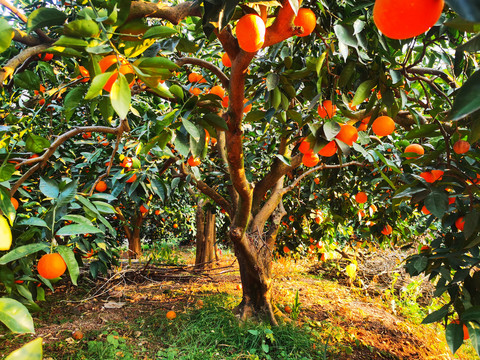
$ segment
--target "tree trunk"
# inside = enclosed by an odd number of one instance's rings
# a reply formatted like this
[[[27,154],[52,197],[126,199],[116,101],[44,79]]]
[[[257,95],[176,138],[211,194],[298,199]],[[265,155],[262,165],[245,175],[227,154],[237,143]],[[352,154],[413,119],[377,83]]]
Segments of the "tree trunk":
[[[195,264],[197,268],[202,269],[206,267],[210,267],[215,259],[215,251],[214,247],[215,241],[215,215],[210,208],[204,210],[202,206],[205,202],[199,201],[197,205],[196,218],[197,229],[196,238],[196,257]]]
[[[144,217],[143,217],[141,213],[137,213],[135,218],[133,222],[133,230],[134,231],[130,230],[130,236],[128,236],[129,248],[128,255],[130,259],[135,259],[142,255],[140,236],[140,232]]]

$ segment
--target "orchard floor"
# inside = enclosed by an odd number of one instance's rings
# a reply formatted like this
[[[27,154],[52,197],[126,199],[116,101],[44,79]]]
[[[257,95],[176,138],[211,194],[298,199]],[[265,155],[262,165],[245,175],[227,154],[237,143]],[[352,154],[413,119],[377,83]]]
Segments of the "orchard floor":
[[[411,316],[402,316],[380,292],[376,295],[367,295],[361,290],[327,274],[309,275],[308,271],[315,264],[307,260],[282,259],[274,264],[274,293],[278,310],[285,314],[285,306],[294,307],[295,295],[298,289],[300,306],[297,319],[294,313],[286,315],[287,326],[297,328],[307,334],[304,340],[313,348],[303,349],[305,356],[290,356],[286,344],[284,352],[275,354],[264,345],[279,346],[280,341],[267,342],[268,326],[248,325],[245,337],[256,336],[258,341],[249,342],[246,350],[227,343],[227,334],[218,334],[217,342],[209,345],[210,349],[199,349],[195,341],[195,331],[208,332],[223,332],[222,326],[214,328],[241,298],[240,281],[235,261],[231,255],[225,254],[214,270],[205,275],[193,274],[188,266],[193,260],[192,252],[184,252],[186,268],[181,271],[174,266],[162,271],[140,263],[130,265],[126,262],[110,277],[94,282],[84,277],[75,288],[66,279],[56,285],[55,292],[47,295],[47,301],[41,304],[42,311],[33,315],[37,334],[0,337],[0,359],[23,343],[40,335],[44,340],[44,359],[269,359],[433,359],[475,359],[476,355],[468,342],[453,357],[447,347],[442,327],[419,325],[422,316],[414,312]],[[182,337],[182,331],[193,332],[191,348],[205,356],[189,355],[189,349],[174,341]],[[165,319],[165,314],[173,309],[178,317],[172,321]],[[210,325],[197,324],[198,319],[211,320]]]

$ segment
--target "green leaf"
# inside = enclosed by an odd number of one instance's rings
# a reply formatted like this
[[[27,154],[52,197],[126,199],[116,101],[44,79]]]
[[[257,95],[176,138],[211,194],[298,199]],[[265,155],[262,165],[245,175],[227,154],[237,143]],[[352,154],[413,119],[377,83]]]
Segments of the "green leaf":
[[[83,19],[79,19],[70,22],[64,26],[64,35],[75,37],[96,37],[100,34],[100,29],[98,25],[95,21],[91,20]]]
[[[114,73],[115,72],[107,72],[98,75],[94,77],[85,97],[85,101],[86,100],[92,99],[100,94],[103,88],[107,82]]]
[[[42,152],[42,151],[50,146],[50,142],[46,139],[44,137],[40,136],[30,133],[27,138],[26,143],[26,149],[31,152],[38,153]]]
[[[271,91],[278,87],[278,86],[280,82],[280,78],[278,74],[273,73],[269,73],[266,78],[266,82],[267,90],[270,91]]]
[[[178,32],[174,29],[170,27],[164,26],[154,26],[150,28],[144,33],[144,34],[142,38],[144,39],[153,38],[161,39],[172,35],[177,33]]]
[[[81,86],[73,88],[70,92],[69,90],[68,94],[65,96],[64,103],[64,112],[66,120],[68,121],[74,113],[76,108],[79,106],[82,101],[84,97],[86,92],[86,88],[82,86]]]
[[[97,201],[93,201],[92,203],[94,204],[100,213],[105,214],[115,214],[116,212],[113,206],[105,202]]]
[[[156,179],[151,179],[151,186],[154,193],[158,195],[163,202],[164,202],[166,197],[166,193],[164,184],[160,181]]]
[[[88,46],[89,44],[87,41],[73,37],[70,37],[62,35],[53,45],[55,47],[64,47],[77,48],[82,49]]]
[[[60,220],[68,221],[72,221],[79,224],[85,224],[91,226],[93,226],[93,223],[87,218],[81,215],[64,215]]]
[[[480,23],[478,22],[473,22],[467,21],[461,17],[457,17],[444,23],[444,25],[448,26],[453,28],[464,32],[475,33],[480,32]]]
[[[33,320],[27,308],[22,304],[16,300],[8,298],[0,298],[0,321],[8,327],[12,332],[17,333],[35,333],[34,327]]]
[[[203,119],[208,123],[216,128],[218,128],[224,130],[228,130],[228,126],[226,122],[223,118],[223,117],[217,115],[213,113],[209,113],[205,115],[204,115]]]
[[[466,214],[464,220],[465,220],[465,224],[464,229],[463,231],[466,239],[469,239],[472,235],[476,233],[476,229],[478,224],[478,220],[480,215],[477,211],[474,210]]]
[[[131,97],[131,93],[128,82],[123,74],[120,73],[118,77],[112,86],[110,94],[111,103],[115,111],[121,119],[125,119],[128,113],[130,107]]]
[[[461,314],[460,319],[463,323],[470,321],[480,321],[480,306],[475,306],[466,310]]]
[[[39,187],[41,192],[47,197],[56,199],[58,196],[59,192],[59,188],[57,184],[54,180],[41,177]]]
[[[336,135],[340,132],[341,127],[337,122],[333,121],[329,121],[324,124],[322,128],[323,128],[323,132],[325,136],[326,140],[330,141],[334,139]]]
[[[447,119],[453,121],[459,120],[467,116],[480,109],[480,98],[478,95],[480,92],[480,69],[474,73],[456,93],[455,99],[453,104],[452,109]]]
[[[48,26],[62,25],[67,18],[66,14],[62,11],[58,10],[54,8],[47,8],[43,7],[33,11],[29,16],[27,20],[27,34],[34,30]]]
[[[244,121],[248,123],[251,122],[255,122],[264,119],[265,117],[266,112],[261,110],[253,110],[249,112],[248,113],[245,118]]]
[[[4,215],[10,222],[12,225],[14,221],[16,216],[16,212],[11,201],[11,197],[9,192],[6,188],[0,187],[0,209]]]
[[[433,123],[435,124],[424,124],[419,127],[416,127],[409,131],[404,137],[405,139],[409,139],[409,140],[417,138],[424,138],[422,137],[428,136],[432,137],[440,135],[440,130],[438,124]]]
[[[84,224],[71,224],[73,225],[68,225],[61,228],[56,232],[56,235],[70,236],[75,235],[92,234],[99,233],[103,233],[103,231],[94,226],[92,226]]]
[[[40,90],[40,79],[38,75],[33,72],[29,70],[27,70],[20,73],[14,75],[14,84],[19,87],[30,90]]]
[[[85,208],[98,215],[100,215],[100,214],[96,208],[89,200],[82,196],[77,194],[76,199],[83,204]],[[130,175],[129,176],[130,178]]]
[[[345,26],[340,24],[338,24],[334,26],[334,30],[336,35],[340,41],[349,46],[356,48],[358,45],[357,40],[353,35],[351,31]]]
[[[442,192],[433,191],[426,197],[425,201],[425,205],[428,210],[435,216],[440,219],[443,217],[447,210],[448,206],[448,196],[446,193]]]
[[[367,80],[365,81],[359,85],[352,101],[352,105],[356,106],[357,105],[361,104],[366,98],[370,96],[371,92],[372,89],[377,85],[377,81],[375,80]]]
[[[469,321],[470,322],[466,322],[466,326],[470,337],[470,340],[477,354],[480,355],[480,326],[478,323]]]
[[[59,207],[66,205],[72,202],[72,201],[75,197],[77,190],[77,180],[75,180],[66,185],[63,189],[58,198],[57,205]]]
[[[29,226],[48,227],[47,223],[42,219],[37,217],[33,217],[19,221],[17,225],[22,226]]]
[[[73,251],[70,247],[64,246],[58,246],[57,249],[58,253],[61,255],[65,262],[67,266],[71,280],[74,285],[77,285],[77,280],[80,272],[79,269],[78,263],[75,257],[75,255]]]
[[[480,22],[480,5],[477,1],[461,0],[446,0],[445,2],[457,13],[465,19],[469,21],[476,22]]]
[[[8,181],[16,170],[15,167],[15,165],[6,163],[1,166],[0,167],[0,182]]]
[[[155,74],[157,69],[161,69],[174,70],[178,69],[179,67],[176,63],[164,57],[157,56],[155,57],[146,57],[138,59],[134,64],[136,66],[142,71],[149,74]]]
[[[8,22],[8,21],[3,18],[0,18],[0,53],[4,52],[7,48],[8,49],[14,36],[14,32],[13,29]]]
[[[276,154],[275,157],[277,158],[285,164],[285,165],[290,166],[291,166],[291,163],[289,159],[282,155],[278,154]]]
[[[447,315],[450,305],[446,304],[439,309],[435,311],[428,315],[423,319],[422,324],[427,324],[440,321],[441,320]]]
[[[191,136],[198,142],[200,139],[200,132],[196,126],[193,123],[186,119],[182,119],[182,123],[185,128],[190,135]]]
[[[13,352],[4,359],[7,360],[26,360],[24,359],[33,360],[41,360],[43,357],[42,338],[37,338],[18,349]]]
[[[0,258],[0,265],[4,265],[12,261],[20,259],[37,252],[42,251],[48,251],[49,247],[46,243],[35,243],[37,244],[32,244],[20,246],[12,250]]]
[[[464,338],[463,330],[463,326],[464,325],[460,324],[451,323],[446,326],[446,337],[447,343],[452,353],[453,355],[463,343],[463,336]]]
[[[477,53],[480,48],[480,34],[475,36],[457,48],[456,52],[459,53],[463,54],[463,52],[475,53],[476,51]]]

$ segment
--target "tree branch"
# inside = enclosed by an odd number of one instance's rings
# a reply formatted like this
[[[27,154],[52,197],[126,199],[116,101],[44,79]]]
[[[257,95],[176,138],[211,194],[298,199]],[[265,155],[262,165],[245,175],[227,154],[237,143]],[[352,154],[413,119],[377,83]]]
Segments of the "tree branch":
[[[161,3],[146,2],[140,1],[132,1],[129,15],[127,22],[130,20],[140,18],[159,18],[167,20],[176,26],[180,21],[189,16],[194,16],[201,17],[201,11],[200,2],[196,1],[188,1],[172,6]]]
[[[457,88],[457,85],[454,80],[449,77],[448,74],[443,72],[444,71],[429,68],[411,67],[407,67],[406,70],[409,73],[420,75],[428,75],[426,74],[433,75],[439,77],[445,81],[449,86],[453,88]]]
[[[0,87],[3,87],[3,83],[8,77],[12,76],[15,71],[17,67],[24,63],[27,59],[31,57],[50,47],[50,44],[40,44],[23,50],[17,55],[8,61],[4,67],[0,71]]]
[[[212,63],[205,61],[201,59],[185,57],[182,57],[176,61],[176,65],[182,66],[186,64],[196,65],[204,68],[210,71],[217,76],[220,81],[225,89],[229,89],[229,79],[221,70],[221,69],[216,66]]]

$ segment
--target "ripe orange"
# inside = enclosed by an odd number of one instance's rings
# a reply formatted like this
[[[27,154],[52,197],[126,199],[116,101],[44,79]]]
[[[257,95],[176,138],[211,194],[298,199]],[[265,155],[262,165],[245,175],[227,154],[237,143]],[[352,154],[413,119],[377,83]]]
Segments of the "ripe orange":
[[[229,102],[229,97],[227,96],[225,96],[222,101],[222,105],[224,108],[228,108]]]
[[[103,192],[107,190],[107,184],[103,181],[99,181],[96,186],[95,189],[99,192]]]
[[[456,154],[463,154],[469,151],[470,149],[470,143],[466,141],[462,140],[458,140],[453,146],[453,149]]]
[[[53,59],[54,55],[50,53],[40,53],[39,55],[38,53],[38,57],[42,60],[45,61],[49,61]]]
[[[125,182],[128,183],[133,183],[137,178],[136,174],[135,173]]]
[[[19,206],[19,204],[17,199],[13,197],[11,197],[11,202],[15,210],[17,210]]]
[[[80,75],[76,78],[79,79],[81,79],[80,82],[88,82],[90,79],[89,75],[89,71],[84,67],[83,66],[79,66]]]
[[[92,136],[91,132],[85,132],[87,133],[83,133],[82,136],[83,139],[90,139]]]
[[[123,162],[119,165],[121,166],[128,169],[132,167],[133,163],[133,162],[132,158],[128,157],[126,157],[121,161]]]
[[[210,141],[210,137],[209,133],[207,129],[204,129],[205,133],[205,144],[208,144]]]
[[[358,203],[362,204],[366,202],[367,202],[368,198],[367,194],[364,192],[359,192],[355,195],[355,199]]]
[[[321,104],[320,104],[317,110],[317,111],[319,115],[322,119],[328,117],[328,118],[332,118],[336,113],[337,108],[333,104],[331,100],[326,100]]]
[[[242,17],[237,23],[236,28],[236,34],[240,48],[247,52],[255,52],[259,50],[264,44],[265,36],[266,29],[265,24],[260,16],[253,14],[247,14]]]
[[[82,331],[78,330],[72,333],[72,336],[75,340],[79,340],[83,339],[84,335]]]
[[[213,86],[210,91],[210,94],[214,94],[218,96],[223,99],[223,98],[225,95],[225,91],[221,86],[217,85],[215,86]]]
[[[326,157],[330,157],[334,155],[337,151],[338,148],[336,142],[332,140],[323,147],[318,153],[320,155]]]
[[[202,92],[203,91],[199,88],[195,87],[191,87],[189,90],[190,93],[196,96],[200,95]]]
[[[337,139],[342,141],[347,144],[347,145],[352,146],[354,142],[358,139],[358,133],[357,129],[353,126],[348,124],[343,124],[340,131],[336,136]]]
[[[226,67],[231,67],[231,61],[227,53],[224,53],[222,56],[222,60],[221,60],[223,65]]]
[[[193,72],[188,75],[188,79],[190,83],[195,83],[201,81],[203,78],[204,77],[200,74]]]
[[[444,0],[410,0],[406,1],[390,0],[376,0],[373,11],[373,18],[375,23],[378,28],[384,35],[393,39],[408,39],[419,35],[427,31],[436,23],[440,16],[444,7]]]
[[[248,101],[248,99],[244,99],[244,108],[243,112],[246,113],[247,113],[251,110],[252,106],[252,103],[251,103],[247,105],[245,105]]]
[[[113,70],[114,72],[110,78],[107,81],[103,88],[105,91],[110,92],[112,87],[114,83],[118,77],[118,72],[124,75],[129,74],[134,74],[133,68],[126,58],[120,57],[119,56],[118,60],[116,55],[109,55],[99,60],[99,65],[102,72],[103,73],[110,69],[115,64],[117,64],[117,61],[120,61],[120,65],[118,69],[116,68]],[[132,80],[129,85],[132,86],[134,82],[134,78],[132,76]]]
[[[176,223],[174,223],[173,226],[173,228],[176,228],[174,229],[178,228],[178,224]]]
[[[290,251],[290,249],[286,246],[285,245],[283,249],[284,253],[289,253]]]
[[[148,212],[148,209],[142,204],[140,207],[140,211],[143,215],[144,214]]]
[[[303,33],[296,36],[303,37],[307,36],[311,34],[315,28],[316,24],[316,17],[314,13],[311,9],[307,8],[300,8],[298,11],[297,15],[294,20],[294,25],[297,26],[301,26],[303,29]]]
[[[423,245],[420,250],[422,252],[427,252],[431,250],[430,246],[426,245]]]
[[[299,149],[300,153],[305,154],[309,153],[313,151],[311,147],[311,145],[308,141],[304,139],[300,144]]]
[[[455,225],[459,231],[463,231],[465,223],[464,217],[463,216],[456,219],[458,220],[455,221]]]
[[[421,210],[422,213],[426,215],[429,215],[430,213],[430,212],[426,207],[425,205],[424,205]]]
[[[378,136],[386,136],[392,134],[395,129],[395,123],[391,117],[387,116],[381,116],[374,120],[372,124],[372,129],[374,133]]]
[[[381,232],[384,235],[390,235],[392,232],[392,228],[391,226],[387,224]]]
[[[418,155],[419,156],[407,156],[406,159],[413,159],[423,155],[424,153],[424,149],[421,145],[417,144],[409,144],[405,149],[404,153],[414,153]]]
[[[431,172],[427,171],[428,172],[424,172],[420,173],[420,177],[422,177],[427,183],[431,183],[435,182],[435,180],[433,174]]]
[[[46,254],[42,256],[38,262],[37,267],[38,274],[47,279],[53,279],[59,277],[65,273],[67,267],[65,262],[61,255],[57,253],[53,253],[49,254]]]
[[[468,329],[464,323],[463,326],[463,330],[464,336],[464,340],[468,340],[469,338],[469,334]],[[459,320],[460,319],[456,319],[451,322],[454,324],[461,324]]]
[[[196,157],[193,157],[193,155],[188,158],[188,163],[191,167],[195,167],[201,164],[201,162],[200,158]]]
[[[166,317],[168,320],[172,320],[176,318],[176,313],[173,311],[169,311],[166,313]]]
[[[156,210],[155,213],[155,215],[159,215],[160,214],[160,210]]]
[[[284,311],[288,314],[290,314],[292,311],[291,307],[287,305],[287,306],[284,307]]]
[[[310,152],[303,155],[302,159],[302,163],[306,166],[308,167],[312,167],[318,164],[319,160],[319,159],[318,155],[313,153],[314,152]]]

